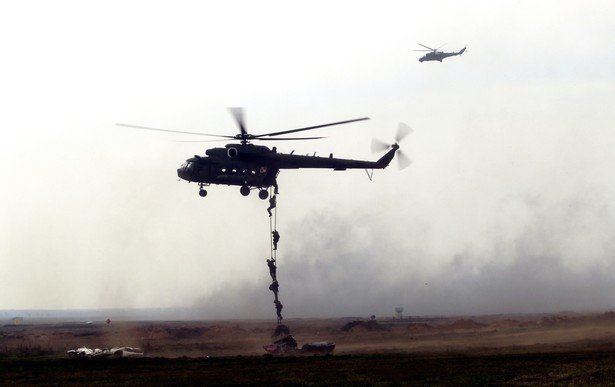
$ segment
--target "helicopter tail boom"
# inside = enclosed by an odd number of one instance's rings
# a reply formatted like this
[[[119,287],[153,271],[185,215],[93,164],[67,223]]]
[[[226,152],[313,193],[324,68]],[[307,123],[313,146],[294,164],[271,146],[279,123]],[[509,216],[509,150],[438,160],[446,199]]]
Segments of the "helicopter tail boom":
[[[399,149],[399,145],[396,143],[392,145],[390,150],[378,160],[376,162],[376,168],[383,169],[387,167],[390,163],[394,156],[396,151]]]

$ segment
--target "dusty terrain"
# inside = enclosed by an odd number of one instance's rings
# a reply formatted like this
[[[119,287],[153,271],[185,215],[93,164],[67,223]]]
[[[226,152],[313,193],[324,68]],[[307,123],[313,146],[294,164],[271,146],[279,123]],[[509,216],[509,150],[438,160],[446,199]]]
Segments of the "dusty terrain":
[[[570,384],[611,384],[615,379],[615,312],[587,314],[528,315],[393,319],[299,319],[286,321],[300,348],[304,343],[325,341],[337,343],[333,355],[323,356],[292,355],[273,358],[265,355],[264,346],[272,342],[273,321],[217,321],[89,322],[28,321],[17,325],[8,323],[0,328],[0,367],[5,370],[0,376],[0,383],[10,381],[17,384],[49,384],[53,380],[62,385],[83,383],[86,379],[92,384],[119,384],[117,378],[111,383],[105,375],[121,371],[128,385],[136,380],[145,381],[144,372],[151,377],[150,384],[199,384],[205,381],[216,384],[255,384],[264,383],[297,384],[424,384],[477,383],[515,384],[519,385],[549,383]],[[146,356],[142,359],[101,359],[69,360],[65,351],[83,346],[97,348],[125,346],[144,348]]]

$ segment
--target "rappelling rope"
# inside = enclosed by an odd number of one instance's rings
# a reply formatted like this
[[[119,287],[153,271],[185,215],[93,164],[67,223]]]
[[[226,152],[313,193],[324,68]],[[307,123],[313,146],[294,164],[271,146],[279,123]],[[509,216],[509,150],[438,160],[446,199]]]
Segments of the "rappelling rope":
[[[273,236],[273,231],[277,229],[277,199],[276,201],[276,205],[273,209],[273,216],[269,218],[270,227],[269,231],[270,251],[272,260],[273,259],[276,270],[276,277],[275,281],[277,281],[277,249],[274,249]],[[282,320],[279,315],[277,318],[277,324],[279,328],[282,324]],[[275,301],[278,301],[279,295],[279,290],[274,293],[275,297]],[[269,191],[270,195],[274,194],[270,186]]]
[[[268,236],[270,244],[270,254],[272,258],[274,257],[273,242],[272,238],[273,226],[273,221],[271,216],[269,219],[270,227]],[[274,215],[275,217],[275,212]]]
[[[270,243],[270,247],[271,257],[273,257],[277,262],[277,252],[274,248],[272,236],[274,230],[277,230],[277,196],[276,198],[276,205],[273,209],[273,216],[269,218],[270,226],[269,235]],[[269,187],[270,195],[273,194],[271,187],[270,189]]]

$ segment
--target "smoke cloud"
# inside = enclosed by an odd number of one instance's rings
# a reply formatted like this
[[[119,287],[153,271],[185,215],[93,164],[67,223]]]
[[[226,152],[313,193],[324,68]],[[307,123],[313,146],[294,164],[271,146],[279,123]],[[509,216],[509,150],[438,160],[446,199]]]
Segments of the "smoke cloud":
[[[392,232],[386,220],[373,211],[360,215],[346,216],[330,211],[316,213],[288,226],[282,236],[278,258],[278,277],[281,287],[280,295],[285,307],[283,315],[289,317],[329,317],[383,315],[394,315],[394,307],[404,307],[405,315],[554,312],[564,310],[588,310],[612,307],[615,287],[610,275],[614,266],[615,241],[608,231],[615,225],[615,218],[599,192],[568,197],[552,202],[537,196],[520,196],[504,200],[498,209],[504,218],[494,215],[490,228],[480,240],[466,240],[458,246],[432,246],[428,237],[412,231],[425,228],[416,226],[428,221],[409,219]],[[274,317],[273,296],[267,289],[269,282],[265,278],[262,283],[231,284],[213,297],[200,300],[197,306],[218,316],[239,316]],[[267,271],[263,260],[263,274]]]

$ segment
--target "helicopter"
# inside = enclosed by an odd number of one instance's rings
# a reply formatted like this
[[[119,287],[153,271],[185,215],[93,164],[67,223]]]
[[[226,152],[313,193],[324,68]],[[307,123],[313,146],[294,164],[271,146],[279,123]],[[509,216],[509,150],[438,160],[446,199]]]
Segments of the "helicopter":
[[[426,48],[428,50],[412,50],[415,51],[430,51],[419,59],[419,62],[428,61],[438,61],[442,62],[443,59],[453,56],[457,56],[463,54],[466,50],[467,46],[462,49],[458,52],[446,52],[438,51],[443,45],[435,49],[429,47],[420,43],[417,43],[421,46]]]
[[[119,123],[115,125],[139,129],[232,139],[239,142],[227,144],[223,147],[210,148],[205,151],[205,156],[195,155],[184,162],[177,170],[177,174],[180,179],[197,183],[199,187],[199,196],[204,197],[208,195],[205,187],[212,185],[228,185],[240,186],[240,193],[244,196],[248,196],[252,190],[258,190],[259,199],[268,199],[270,186],[274,188],[274,194],[278,194],[277,177],[281,169],[320,168],[341,171],[349,169],[383,169],[387,167],[399,149],[399,143],[412,129],[405,124],[401,124],[395,141],[392,146],[376,140],[372,141],[372,150],[388,149],[387,153],[375,161],[370,161],[334,158],[332,154],[327,157],[312,155],[295,155],[293,151],[288,154],[278,152],[276,147],[269,148],[265,146],[252,144],[252,141],[299,140],[321,139],[325,137],[276,137],[283,135],[337,125],[352,123],[370,119],[366,117],[288,130],[255,135],[248,133],[244,120],[243,108],[229,108],[239,128],[239,133],[234,136],[182,131],[156,128]],[[410,160],[400,153],[400,169],[410,164]]]

